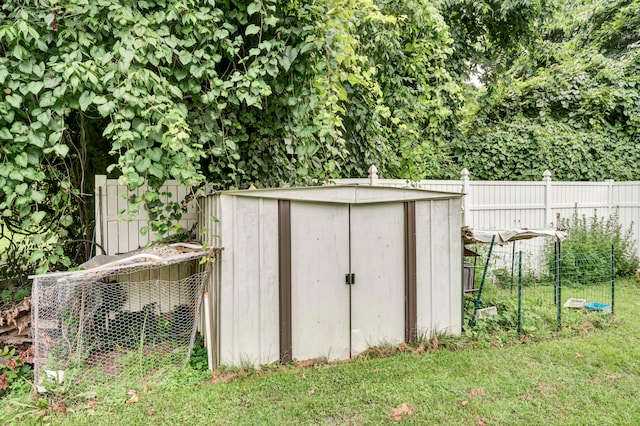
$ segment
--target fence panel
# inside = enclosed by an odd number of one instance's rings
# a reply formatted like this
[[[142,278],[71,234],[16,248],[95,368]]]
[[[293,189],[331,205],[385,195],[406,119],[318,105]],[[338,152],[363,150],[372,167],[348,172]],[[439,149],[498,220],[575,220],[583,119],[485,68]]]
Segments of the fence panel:
[[[145,190],[145,186],[134,191],[129,191],[126,186],[118,184],[118,179],[109,179],[100,174],[96,179],[96,203],[95,208],[96,242],[102,246],[106,254],[113,255],[117,253],[123,253],[143,247],[155,236],[148,234],[142,235],[141,229],[148,225],[148,214],[143,208],[130,220],[123,220],[119,212],[127,210],[129,197],[133,195],[142,195]],[[164,197],[164,202],[171,201],[181,202],[188,194],[188,189],[175,181],[171,180],[166,182],[160,191],[170,194]],[[190,203],[185,214],[179,224],[188,229],[198,223],[197,209],[194,203]]]
[[[498,229],[519,228],[542,229],[556,227],[556,214],[563,218],[570,218],[576,210],[579,215],[592,216],[595,210],[600,217],[607,217],[614,212],[618,213],[623,230],[632,229],[633,238],[636,242],[636,253],[640,253],[640,181],[628,182],[555,182],[551,180],[551,173],[546,171],[539,181],[516,182],[510,181],[474,181],[470,179],[470,172],[463,169],[460,180],[429,180],[413,181],[406,179],[382,179],[377,176],[376,169],[372,167],[368,178],[336,179],[329,184],[349,184],[412,187],[429,190],[464,193],[462,214],[463,224],[478,229]],[[132,194],[125,187],[118,185],[117,180],[108,179],[104,176],[96,176],[96,240],[110,254],[129,251],[145,245],[150,237],[140,235],[140,229],[147,224],[147,214],[143,210],[131,221],[120,221],[119,211],[127,208],[127,197]],[[174,181],[168,181],[164,189],[172,194],[171,201],[182,201],[188,190]],[[192,203],[180,224],[188,230],[198,222],[197,207]],[[136,193],[142,193],[142,188]]]
[[[522,228],[540,229],[549,228],[545,224],[545,184],[541,182],[503,182],[471,181],[470,186],[473,193],[473,204],[468,207],[470,211],[470,226],[479,229]]]

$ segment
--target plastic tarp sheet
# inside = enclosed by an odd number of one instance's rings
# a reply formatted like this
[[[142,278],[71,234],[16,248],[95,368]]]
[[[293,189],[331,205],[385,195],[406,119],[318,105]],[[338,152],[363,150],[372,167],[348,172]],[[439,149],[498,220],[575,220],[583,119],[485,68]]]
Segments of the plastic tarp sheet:
[[[546,229],[538,230],[522,228],[503,230],[475,230],[469,227],[462,228],[462,234],[465,243],[490,243],[495,236],[494,244],[504,245],[512,241],[536,238],[541,237],[554,238],[561,242],[569,236],[565,231]]]

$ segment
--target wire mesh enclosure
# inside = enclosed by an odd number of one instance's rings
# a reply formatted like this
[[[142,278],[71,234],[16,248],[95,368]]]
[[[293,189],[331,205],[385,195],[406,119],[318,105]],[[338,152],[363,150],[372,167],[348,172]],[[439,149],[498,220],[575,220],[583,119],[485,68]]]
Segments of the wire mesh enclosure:
[[[475,326],[478,321],[498,321],[519,334],[551,332],[561,328],[564,321],[580,320],[577,316],[590,312],[608,314],[614,312],[615,288],[615,268],[613,250],[606,252],[589,252],[563,251],[561,242],[555,238],[535,238],[512,241],[500,245],[495,243],[467,245],[465,256],[465,291],[467,295],[467,309],[471,325]]]
[[[138,377],[168,366],[179,366],[187,363],[194,342],[205,280],[208,268],[200,266],[198,260],[207,254],[201,250],[186,249],[182,246],[160,246],[122,257],[103,257],[88,263],[85,270],[61,273],[52,273],[34,277],[32,315],[34,338],[34,353],[35,381],[42,392],[54,384],[79,387],[83,384],[104,382],[124,375]]]

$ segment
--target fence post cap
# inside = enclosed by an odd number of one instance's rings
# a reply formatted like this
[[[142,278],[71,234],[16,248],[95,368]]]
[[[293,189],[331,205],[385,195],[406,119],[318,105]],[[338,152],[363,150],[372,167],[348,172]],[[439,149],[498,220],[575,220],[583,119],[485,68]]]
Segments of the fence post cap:
[[[543,172],[543,176],[544,180],[550,180],[552,174],[551,173],[548,169]]]
[[[470,173],[468,169],[467,168],[463,168],[463,170],[461,172],[461,176],[464,177],[469,177],[470,175]]]
[[[369,178],[378,178],[377,173],[378,170],[376,166],[375,165],[371,165],[368,171],[369,173]]]

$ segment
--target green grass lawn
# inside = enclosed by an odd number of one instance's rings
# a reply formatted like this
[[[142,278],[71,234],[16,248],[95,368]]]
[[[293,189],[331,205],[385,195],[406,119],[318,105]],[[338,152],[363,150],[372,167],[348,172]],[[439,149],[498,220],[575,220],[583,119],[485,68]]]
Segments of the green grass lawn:
[[[35,417],[32,411],[19,419],[22,423],[39,422],[66,425],[102,424],[109,425],[153,424],[226,425],[232,424],[349,425],[394,423],[394,414],[401,424],[484,425],[571,425],[640,424],[640,337],[637,326],[640,321],[640,282],[633,280],[618,286],[616,302],[617,323],[604,329],[584,327],[584,332],[539,342],[517,343],[501,348],[446,350],[417,353],[405,353],[383,358],[361,358],[345,363],[298,368],[271,368],[260,373],[255,372],[223,382],[206,381],[208,374],[187,369],[150,380],[144,385],[130,386],[113,384],[100,390],[64,413],[60,413],[64,400],[50,406],[46,419]],[[5,414],[25,411],[25,407],[12,405]]]

